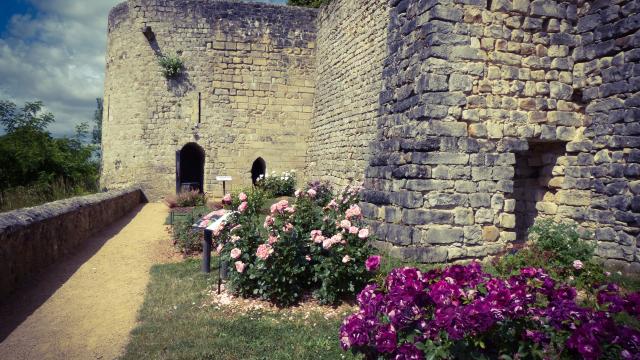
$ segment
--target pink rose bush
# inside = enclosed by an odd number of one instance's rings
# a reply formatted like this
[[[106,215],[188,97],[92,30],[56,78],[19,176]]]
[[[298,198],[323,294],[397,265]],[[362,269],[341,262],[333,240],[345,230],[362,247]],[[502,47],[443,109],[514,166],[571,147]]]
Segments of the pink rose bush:
[[[336,197],[331,196],[325,185],[319,185],[299,191],[295,200],[281,199],[268,207],[268,214],[260,213],[264,207],[264,197],[259,190],[242,193],[231,197],[227,203],[228,208],[236,211],[227,224],[215,238],[216,243],[224,244],[220,255],[234,263],[236,271],[230,271],[228,286],[236,294],[246,297],[257,297],[269,300],[280,305],[288,305],[296,302],[306,293],[312,293],[321,303],[334,303],[346,296],[354,296],[375,274],[375,270],[366,266],[366,262],[372,254],[373,249],[369,244],[369,231],[363,222],[361,210],[358,206],[359,192],[353,188],[348,188]]]
[[[541,268],[523,267],[518,274],[503,278],[493,276],[485,272],[479,263],[473,262],[466,266],[458,265],[422,272],[414,268],[401,268],[391,271],[382,285],[370,284],[357,297],[359,310],[345,319],[340,329],[340,341],[343,349],[366,355],[366,359],[601,359],[637,359],[640,353],[640,332],[619,322],[622,314],[640,321],[640,293],[623,294],[615,284],[605,285],[598,290],[596,307],[578,301],[576,288],[554,280]]]

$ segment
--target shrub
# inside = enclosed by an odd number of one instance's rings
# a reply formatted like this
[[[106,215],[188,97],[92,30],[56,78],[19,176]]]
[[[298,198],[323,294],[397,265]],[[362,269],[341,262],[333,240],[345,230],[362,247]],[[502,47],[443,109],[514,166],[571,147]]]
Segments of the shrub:
[[[193,228],[193,224],[197,222],[206,213],[206,209],[200,209],[188,213],[173,224],[172,231],[173,242],[175,247],[181,252],[186,255],[199,252],[202,252],[203,231]]]
[[[602,264],[593,259],[595,247],[587,241],[581,239],[579,234],[574,225],[566,223],[557,223],[549,219],[538,221],[531,229],[531,242],[529,246],[511,254],[494,259],[491,270],[497,274],[504,276],[515,275],[524,267],[530,266],[542,268],[553,278],[557,280],[566,280],[580,289],[593,293],[598,286],[604,284],[607,280]]]
[[[294,202],[290,204],[288,200],[282,200],[272,205],[266,218],[260,216],[260,210],[264,202],[264,195],[258,190],[233,196],[227,195],[224,199],[227,207],[236,211],[227,224],[214,232],[216,242],[221,248],[221,256],[228,259],[233,263],[229,279],[229,286],[232,291],[244,297],[254,296],[272,301],[279,305],[289,305],[298,301],[305,293],[310,292],[322,303],[334,303],[344,296],[353,295],[363,287],[373,274],[371,266],[368,271],[364,263],[372,255],[372,249],[368,244],[368,229],[362,226],[361,212],[356,203],[358,199],[358,189],[349,189],[325,206],[317,204],[315,190],[310,189],[304,192],[298,191]]]
[[[317,8],[325,4],[327,4],[332,0],[288,0],[288,5],[301,6]]]
[[[580,235],[574,225],[567,223],[559,223],[549,219],[544,219],[537,222],[531,229],[530,233],[535,247],[543,251],[550,251],[554,253],[552,260],[560,266],[569,267],[575,260],[586,261],[590,260],[594,254],[595,246],[588,242],[581,239]]]
[[[290,172],[283,172],[282,174],[278,175],[274,172],[258,178],[256,182],[256,187],[257,187],[265,192],[270,196],[274,197],[285,196],[293,196],[295,191],[296,183],[296,175],[293,170]]]
[[[620,315],[640,317],[640,293],[622,294],[615,284],[599,288],[596,308],[578,304],[576,289],[555,281],[541,269],[530,267],[521,268],[519,274],[504,278],[494,277],[484,272],[479,263],[474,262],[466,266],[456,265],[423,273],[414,268],[400,268],[392,271],[382,285],[368,285],[358,296],[359,311],[347,317],[340,328],[340,339],[342,347],[364,355],[368,359],[428,359],[578,359],[615,358],[630,359],[640,352],[640,332],[617,322]]]
[[[183,69],[184,65],[181,59],[177,56],[164,55],[158,57],[158,64],[161,66],[163,75],[168,79],[176,77],[180,72]]]
[[[180,207],[190,207],[201,206],[206,204],[206,199],[205,194],[200,193],[198,190],[192,190],[190,191],[182,192],[176,195],[170,195],[164,198],[167,205],[171,208]]]
[[[312,181],[309,181],[304,191],[307,192],[312,189],[315,193],[314,199],[317,204],[324,206],[328,204],[334,197],[333,192],[332,186],[326,181],[321,181],[316,180]]]

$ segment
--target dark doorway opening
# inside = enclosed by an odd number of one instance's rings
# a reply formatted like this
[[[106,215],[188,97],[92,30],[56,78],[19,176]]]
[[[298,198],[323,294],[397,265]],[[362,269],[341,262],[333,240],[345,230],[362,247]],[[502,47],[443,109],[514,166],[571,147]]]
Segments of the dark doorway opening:
[[[251,177],[253,185],[255,186],[258,179],[266,174],[266,162],[260,157],[259,157],[253,162],[251,170]]]
[[[528,151],[516,154],[516,158],[514,182],[514,191],[512,196],[516,201],[515,205],[516,227],[516,242],[523,242],[527,240],[529,230],[538,217],[555,215],[557,211],[557,205],[555,199],[556,191],[561,185],[564,174],[564,168],[558,164],[559,157],[566,155],[566,142],[530,142]]]
[[[203,193],[205,152],[198,144],[193,143],[189,143],[176,153],[176,191],[179,192],[197,190],[201,193]]]

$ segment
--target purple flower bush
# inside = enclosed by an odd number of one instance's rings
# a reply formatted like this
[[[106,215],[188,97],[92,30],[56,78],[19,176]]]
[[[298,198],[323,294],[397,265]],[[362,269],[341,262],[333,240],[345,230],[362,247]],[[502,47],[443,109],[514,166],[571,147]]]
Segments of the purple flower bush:
[[[612,284],[602,287],[597,294],[597,304],[587,306],[578,301],[576,289],[555,281],[543,269],[529,267],[521,269],[519,274],[504,278],[495,277],[485,272],[477,261],[465,266],[459,265],[422,272],[414,268],[399,268],[391,271],[382,285],[370,284],[357,296],[359,311],[347,317],[340,328],[340,341],[343,349],[362,354],[368,359],[545,359],[640,359],[640,332],[619,323],[618,319],[623,316],[639,318],[640,314],[640,293],[623,294],[617,286]]]
[[[263,212],[264,198],[259,191],[225,196],[223,200],[227,209],[236,211],[219,231],[214,231],[214,238],[221,256],[232,264],[229,276],[229,287],[235,293],[245,297],[258,297],[282,305],[289,305],[296,302],[306,293],[311,293],[322,303],[335,303],[342,297],[355,295],[370,281],[379,265],[380,257],[371,257],[373,250],[368,242],[370,234],[362,219],[361,210],[358,205],[360,188],[349,187],[336,197],[327,196],[328,189],[321,183],[310,183],[307,189],[295,191],[295,200],[283,199],[271,205],[266,216]]]

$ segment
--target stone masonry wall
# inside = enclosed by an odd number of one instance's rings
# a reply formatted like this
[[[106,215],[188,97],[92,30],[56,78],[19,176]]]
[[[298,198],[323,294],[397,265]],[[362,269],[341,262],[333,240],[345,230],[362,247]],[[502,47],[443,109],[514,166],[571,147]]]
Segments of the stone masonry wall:
[[[398,256],[420,262],[439,262],[490,256],[508,249],[531,216],[576,220],[587,238],[589,232],[597,234],[599,255],[618,265],[638,265],[637,250],[638,216],[632,197],[635,164],[622,165],[635,157],[632,116],[627,115],[628,125],[597,126],[590,114],[604,107],[589,101],[590,89],[582,89],[583,83],[601,85],[597,74],[580,82],[580,61],[613,54],[615,45],[588,44],[591,38],[578,30],[589,28],[579,16],[595,10],[576,1],[530,0],[391,0],[387,54],[383,75],[384,88],[381,94],[377,141],[372,144],[373,154],[366,175],[364,208],[384,246]],[[633,20],[624,20],[624,25],[611,25],[622,35],[634,34],[639,25]],[[621,94],[614,106],[633,112],[634,102]],[[618,148],[615,166],[601,166],[604,154]],[[613,6],[620,17],[636,10],[622,4]],[[602,26],[615,17],[608,13],[594,21]],[[614,58],[598,60],[599,67],[606,68]],[[548,148],[550,153],[528,156],[533,151]],[[517,195],[533,189],[526,201]],[[629,85],[626,91],[634,94],[637,90]],[[534,189],[527,188],[533,179],[536,185]],[[529,175],[516,175],[516,168]],[[609,89],[603,97],[613,94]]]
[[[577,98],[584,106],[586,129],[584,134],[589,144],[581,161],[587,166],[582,168],[583,186],[592,193],[590,211],[585,214],[585,220],[599,224],[593,235],[598,243],[598,253],[609,265],[622,267],[631,261],[632,270],[640,272],[640,260],[638,251],[640,227],[640,126],[638,120],[640,116],[640,32],[640,3],[636,1],[586,1],[579,9],[576,33],[580,40],[573,52],[575,63],[573,70],[574,88],[580,89]]]
[[[188,143],[196,143],[205,151],[204,191],[221,194],[220,184],[215,181],[216,175],[231,175],[234,179],[231,185],[236,188],[251,185],[250,171],[253,161],[261,156],[265,161],[268,171],[304,170],[315,85],[315,26],[316,10],[263,4],[227,1],[185,0],[131,0],[114,7],[109,18],[107,64],[104,99],[102,185],[111,188],[122,187],[134,183],[142,184],[151,200],[176,192],[176,152]],[[185,70],[177,80],[165,80],[157,61],[157,54],[172,55],[177,53],[184,62]],[[142,30],[148,26],[155,36],[149,41]]]
[[[147,200],[139,188],[131,188],[57,201],[34,207],[12,211],[0,214],[0,299],[10,293],[21,283],[66,255],[72,252],[86,240],[131,211]]]
[[[322,8],[317,21],[318,28],[316,62],[317,71],[313,120],[311,124],[308,155],[307,172],[310,178],[328,180],[337,187],[342,187],[353,181],[362,181],[369,156],[369,144],[375,139],[378,108],[378,99],[382,86],[382,71],[386,50],[388,16],[388,0],[336,0]]]

